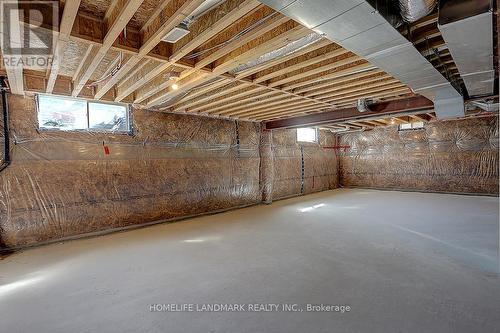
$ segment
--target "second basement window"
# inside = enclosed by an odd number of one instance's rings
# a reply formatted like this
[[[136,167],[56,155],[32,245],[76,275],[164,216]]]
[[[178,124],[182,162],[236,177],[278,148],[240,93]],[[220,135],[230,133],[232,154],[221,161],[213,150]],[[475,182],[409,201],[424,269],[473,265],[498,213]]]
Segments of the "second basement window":
[[[298,128],[297,131],[297,142],[317,142],[317,130],[314,128]]]
[[[424,128],[424,123],[422,122],[414,122],[410,123],[404,123],[399,125],[399,130],[401,131],[405,130],[420,129]]]

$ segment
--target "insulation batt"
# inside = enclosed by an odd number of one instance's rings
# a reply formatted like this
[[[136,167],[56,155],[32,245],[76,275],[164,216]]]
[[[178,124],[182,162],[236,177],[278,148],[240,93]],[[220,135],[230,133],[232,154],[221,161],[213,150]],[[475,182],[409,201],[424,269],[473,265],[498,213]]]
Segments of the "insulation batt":
[[[37,244],[214,212],[335,188],[340,185],[415,190],[488,194],[498,194],[498,117],[494,117],[427,123],[424,130],[398,132],[397,126],[376,128],[367,132],[346,134],[339,137],[328,131],[320,131],[318,143],[296,143],[296,130],[263,131],[258,123],[137,110],[132,111],[133,135],[107,133],[39,131],[34,99],[9,95],[12,164],[0,173],[0,250]],[[348,145],[352,148],[346,153],[324,148],[337,145]]]
[[[38,131],[35,99],[9,95],[12,150],[12,164],[0,174],[0,248],[20,247],[94,233],[99,233],[144,224],[175,219],[261,203],[264,187],[272,191],[273,181],[272,174],[261,172],[261,158],[260,154],[261,126],[257,123],[137,110],[132,111],[133,135],[78,132]],[[334,188],[337,180],[336,172],[331,172],[332,179],[325,178],[323,169],[332,158],[316,145],[306,149],[306,185],[304,193]],[[277,169],[277,187],[285,194],[300,194],[300,173],[292,174],[299,179],[284,180],[285,176],[281,171],[300,170],[301,162],[293,152],[290,156],[279,146],[270,152],[269,161],[285,165],[268,164],[268,170]],[[295,138],[295,130],[288,130],[290,138]],[[313,187],[309,181],[313,175],[317,176]],[[323,136],[333,138],[333,134],[325,131]],[[282,196],[269,193],[270,199]],[[273,154],[278,154],[280,159],[274,159]]]
[[[498,116],[480,118],[473,118],[461,120],[433,122],[427,123],[422,130],[397,131],[399,126],[379,127],[370,131],[346,134],[340,137],[341,145],[351,145],[349,152],[340,157],[340,176],[342,185],[348,187],[366,187],[461,193],[488,194],[498,194],[499,180],[499,155]]]
[[[335,151],[331,149],[325,149],[321,147],[330,147],[335,145],[335,136],[331,133],[321,131],[319,137],[320,145],[313,143],[302,143],[300,144],[296,142],[296,130],[273,130],[272,135],[272,146],[274,162],[273,197],[275,200],[307,193],[322,191],[338,187],[338,168],[337,157]],[[302,157],[304,162],[304,172],[302,175]]]

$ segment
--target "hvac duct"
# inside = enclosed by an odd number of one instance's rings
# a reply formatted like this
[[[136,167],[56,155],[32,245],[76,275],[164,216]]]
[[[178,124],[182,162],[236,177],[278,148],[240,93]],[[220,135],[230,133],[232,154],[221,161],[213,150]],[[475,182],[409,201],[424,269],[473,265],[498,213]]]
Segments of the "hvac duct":
[[[440,2],[438,26],[467,89],[469,96],[483,96],[493,94],[494,86],[494,78],[495,74],[493,64],[493,17],[491,0],[449,0]]]
[[[401,15],[404,21],[412,23],[427,15],[433,11],[437,4],[437,0],[399,0],[399,4],[401,12]]]
[[[463,117],[464,113],[463,98],[433,65],[405,38],[371,5],[365,0],[262,0],[263,3],[291,18],[340,45],[346,49],[366,59],[371,63],[381,69],[408,86],[415,92],[435,102],[435,111],[438,118]]]
[[[369,106],[371,103],[372,102],[365,99],[358,99],[357,102],[357,108],[359,112],[365,112],[370,111]]]

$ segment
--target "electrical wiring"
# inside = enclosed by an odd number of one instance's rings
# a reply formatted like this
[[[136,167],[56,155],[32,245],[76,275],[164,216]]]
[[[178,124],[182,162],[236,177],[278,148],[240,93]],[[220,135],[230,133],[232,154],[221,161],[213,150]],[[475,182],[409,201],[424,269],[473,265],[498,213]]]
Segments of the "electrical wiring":
[[[100,84],[101,83],[105,82],[115,75],[121,69],[123,61],[123,54],[121,51],[119,54],[119,61],[117,65],[108,72],[110,73],[108,73],[99,79],[91,83],[84,85],[87,87],[96,86]]]
[[[218,48],[222,47],[240,38],[247,33],[257,27],[266,22],[266,21],[279,14],[279,12],[275,12],[255,22],[226,41],[219,44],[213,46],[209,48],[186,56],[185,58],[190,59],[192,59]]]

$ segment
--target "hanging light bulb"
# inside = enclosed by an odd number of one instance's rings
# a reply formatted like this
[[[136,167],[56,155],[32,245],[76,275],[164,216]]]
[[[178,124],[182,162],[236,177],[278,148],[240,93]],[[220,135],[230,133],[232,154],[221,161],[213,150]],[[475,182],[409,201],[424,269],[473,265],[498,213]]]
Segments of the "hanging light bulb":
[[[175,83],[173,84],[171,85],[173,86],[171,86],[173,90],[177,90],[178,89],[178,85]]]

